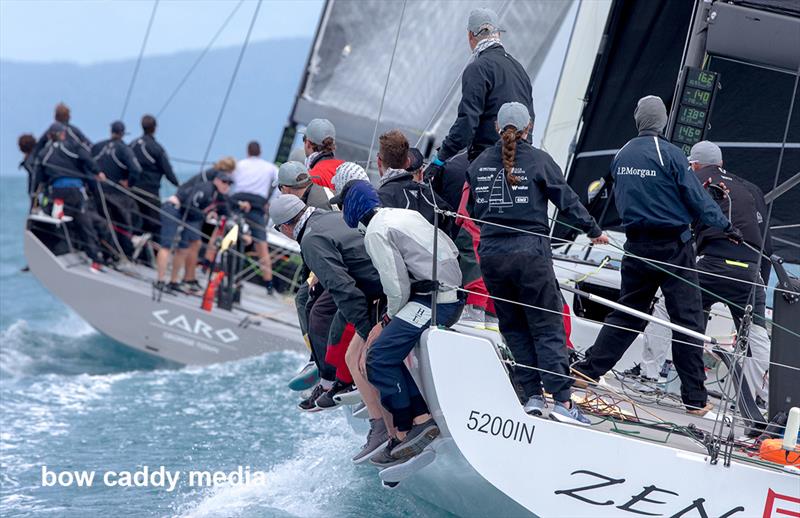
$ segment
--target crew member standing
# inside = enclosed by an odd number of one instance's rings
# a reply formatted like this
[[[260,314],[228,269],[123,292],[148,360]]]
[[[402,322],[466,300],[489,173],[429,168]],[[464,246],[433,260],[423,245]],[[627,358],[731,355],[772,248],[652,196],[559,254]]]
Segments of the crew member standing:
[[[162,175],[176,187],[180,184],[174,173],[166,152],[162,146],[155,140],[156,118],[150,115],[144,115],[141,120],[143,135],[132,142],[130,146],[134,152],[135,156],[142,168],[142,174],[137,184],[137,195],[141,197],[146,201],[137,200],[142,218],[142,231],[156,236],[160,235],[160,187]]]
[[[344,162],[335,157],[336,145],[335,138],[336,134],[334,125],[328,119],[313,119],[308,125],[303,136],[304,148],[306,159],[305,164],[314,183],[329,190],[333,188],[331,180],[335,174],[336,168]]]
[[[650,95],[639,100],[634,114],[638,135],[623,146],[612,161],[611,168],[616,206],[626,233],[626,255],[622,258],[620,304],[647,313],[660,286],[672,322],[699,333],[706,329],[689,224],[697,220],[709,227],[722,229],[726,238],[740,242],[741,234],[724,215],[691,172],[685,154],[661,135],[667,122],[667,111],[660,97]],[[646,321],[615,309],[608,315],[595,343],[587,352],[584,360],[573,367],[577,373],[596,380],[612,368],[646,325]],[[676,332],[672,343],[673,361],[681,381],[681,396],[688,413],[703,415],[712,407],[707,402],[701,340]],[[676,265],[672,269],[662,263]],[[650,264],[647,259],[661,262]]]
[[[580,203],[578,197],[566,183],[559,168],[548,154],[526,142],[533,123],[526,106],[512,101],[503,105],[498,113],[496,130],[502,137],[493,147],[485,150],[470,166],[467,172],[472,198],[469,209],[470,214],[483,221],[479,249],[481,271],[490,295],[494,297],[500,330],[518,363],[541,369],[515,369],[515,379],[522,387],[526,398],[525,411],[534,415],[542,415],[545,405],[542,388],[553,396],[555,404],[550,417],[559,421],[588,426],[589,421],[570,399],[572,381],[569,376],[569,367],[565,328],[562,319],[562,298],[553,269],[547,212],[548,199],[588,234],[593,243],[601,244],[609,242],[594,220]],[[537,307],[526,307],[516,303]]]
[[[463,149],[468,147],[468,158],[471,163],[482,151],[494,145],[499,140],[495,125],[499,109],[504,103],[515,101],[524,104],[533,120],[532,86],[528,75],[523,66],[506,51],[500,40],[500,29],[496,13],[490,9],[482,8],[471,11],[468,22],[467,35],[472,57],[462,75],[462,95],[456,120],[425,173],[426,178],[434,177],[443,172],[444,164]]]

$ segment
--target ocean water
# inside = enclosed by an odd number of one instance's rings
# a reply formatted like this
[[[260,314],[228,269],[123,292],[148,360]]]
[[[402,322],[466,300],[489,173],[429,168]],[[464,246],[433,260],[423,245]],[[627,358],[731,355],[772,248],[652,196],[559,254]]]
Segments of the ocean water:
[[[205,367],[182,368],[131,350],[100,334],[44,289],[31,274],[19,272],[24,263],[21,232],[27,207],[24,178],[0,176],[0,516],[92,517],[97,516],[178,517],[447,516],[444,512],[400,489],[390,491],[382,488],[373,467],[352,465],[348,459],[364,440],[350,429],[340,412],[304,414],[294,409],[299,398],[284,387],[287,380],[306,359],[297,352],[280,352],[236,362]],[[103,473],[141,470],[146,466],[151,471],[163,467],[182,476],[173,492],[160,487],[107,487],[102,481]],[[208,488],[188,485],[188,470],[232,472],[240,468],[264,472],[264,483],[222,484]],[[43,486],[42,467],[52,472],[95,470],[92,487]]]

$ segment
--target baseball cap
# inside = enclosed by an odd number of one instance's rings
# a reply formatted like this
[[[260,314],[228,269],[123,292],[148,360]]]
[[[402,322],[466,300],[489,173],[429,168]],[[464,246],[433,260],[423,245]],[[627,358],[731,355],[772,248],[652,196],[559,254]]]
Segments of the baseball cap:
[[[331,181],[335,193],[340,194],[346,184],[352,180],[369,180],[369,177],[363,167],[353,162],[344,162],[337,167]],[[331,199],[332,203],[338,204],[341,200],[333,201],[339,197],[337,196]]]
[[[48,129],[47,133],[50,134],[58,133],[66,131],[66,128],[62,123],[58,122],[53,122]]]
[[[281,194],[277,199],[270,204],[269,209],[269,215],[276,227],[291,220],[306,209],[306,205],[301,199],[294,195],[288,194]]]
[[[123,122],[118,120],[111,123],[111,132],[115,134],[123,135],[126,134],[125,130],[125,126]]]
[[[410,165],[406,170],[410,172],[415,172],[419,170],[423,166],[424,160],[423,156],[420,150],[416,148],[410,148],[408,154],[410,161]]]
[[[510,102],[502,105],[498,113],[497,119],[498,125],[501,130],[510,125],[514,127],[518,130],[522,130],[529,124],[531,119],[527,108],[522,104],[518,102]]]
[[[305,138],[315,144],[321,145],[325,139],[329,137],[335,139],[335,127],[328,119],[313,119],[307,126],[305,130]]]
[[[498,24],[498,19],[497,15],[493,10],[486,8],[480,8],[471,10],[468,21],[468,31],[475,35],[487,29],[490,33],[503,31]]]
[[[722,165],[722,153],[720,147],[709,141],[701,141],[692,146],[689,157],[689,162],[704,165]]]
[[[277,180],[277,186],[300,187],[306,186],[311,181],[311,177],[309,174],[305,165],[299,162],[294,161],[290,161],[282,164],[279,169]]]
[[[304,163],[306,159],[305,151],[303,147],[299,147],[292,150],[289,154],[287,161],[294,161]]]

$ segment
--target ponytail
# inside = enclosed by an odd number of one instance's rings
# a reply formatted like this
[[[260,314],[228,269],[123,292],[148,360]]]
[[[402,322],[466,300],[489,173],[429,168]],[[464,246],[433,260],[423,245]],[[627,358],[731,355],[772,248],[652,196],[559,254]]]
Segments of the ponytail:
[[[513,125],[508,125],[503,130],[501,134],[501,139],[503,143],[502,154],[503,165],[506,172],[506,179],[510,185],[515,185],[519,183],[519,179],[513,175],[513,171],[515,160],[517,141],[521,139],[524,133],[525,129],[518,131]]]

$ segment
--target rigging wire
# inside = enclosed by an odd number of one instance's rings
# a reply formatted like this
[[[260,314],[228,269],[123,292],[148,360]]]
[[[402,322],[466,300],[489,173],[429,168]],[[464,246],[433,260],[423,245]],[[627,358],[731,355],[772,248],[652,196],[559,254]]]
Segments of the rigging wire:
[[[365,171],[369,171],[369,167],[376,137],[383,111],[386,96],[393,66],[402,26],[407,4],[407,0],[403,0],[403,3],[397,28],[392,52],[380,103],[378,115],[374,127],[365,168]]]
[[[131,96],[138,74],[143,57],[143,56],[153,23],[160,0],[154,0],[154,2],[150,17],[135,66],[133,74],[130,81],[124,102],[120,119],[124,120]]]
[[[244,0],[239,0],[207,45],[190,67],[161,107],[155,115],[158,119],[167,108],[200,63],[209,51],[244,2]]]

